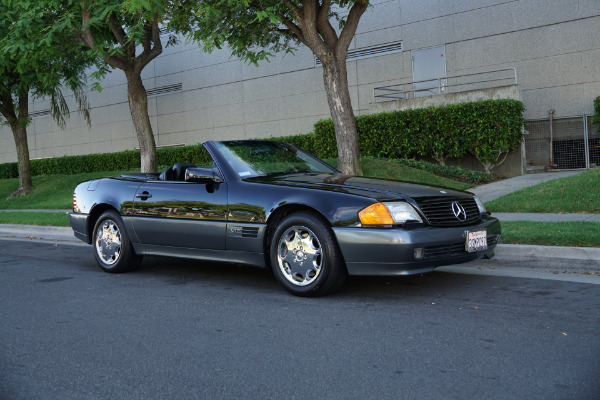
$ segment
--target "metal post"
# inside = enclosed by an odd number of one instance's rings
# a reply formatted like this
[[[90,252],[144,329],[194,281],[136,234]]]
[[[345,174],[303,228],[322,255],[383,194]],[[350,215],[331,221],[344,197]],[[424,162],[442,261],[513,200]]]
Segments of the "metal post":
[[[550,110],[549,111],[550,119],[549,123],[550,131],[550,141],[549,156],[550,168],[554,169],[553,156],[553,118],[555,111],[556,110],[552,109]]]
[[[586,169],[590,169],[590,158],[589,139],[588,141],[589,135],[588,130],[589,128],[587,115],[583,115],[584,125],[584,139],[585,157]]]

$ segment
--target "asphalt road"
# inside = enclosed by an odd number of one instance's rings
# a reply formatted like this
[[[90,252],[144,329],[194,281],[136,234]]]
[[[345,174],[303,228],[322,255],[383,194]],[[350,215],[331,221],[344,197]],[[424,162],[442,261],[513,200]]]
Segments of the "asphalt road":
[[[549,272],[556,280],[488,274],[484,271],[509,270],[506,266],[475,263],[461,269],[438,271],[422,276],[399,278],[354,278],[336,295],[317,299],[296,298],[283,291],[269,274],[257,269],[149,257],[138,272],[119,275],[104,274],[95,264],[91,247],[0,239],[0,399],[432,399],[600,399],[600,286],[590,276],[588,283],[563,280],[563,271]],[[526,271],[528,265],[514,265]]]

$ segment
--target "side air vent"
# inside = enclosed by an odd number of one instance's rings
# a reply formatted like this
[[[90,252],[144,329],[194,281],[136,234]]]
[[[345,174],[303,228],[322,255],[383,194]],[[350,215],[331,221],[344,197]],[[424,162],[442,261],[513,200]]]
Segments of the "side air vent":
[[[50,108],[45,110],[42,110],[34,112],[29,113],[29,117],[33,119],[33,118],[37,118],[41,117],[50,116],[51,114]]]
[[[251,238],[257,238],[258,236],[258,234],[259,228],[249,227],[243,227],[242,230],[242,237]]]
[[[229,226],[228,229],[228,237],[247,238],[257,238],[259,233],[259,229],[260,228],[256,227]]]
[[[149,97],[153,97],[171,93],[179,92],[182,91],[182,83],[177,83],[177,84],[159,87],[152,89],[147,90],[147,96]]]
[[[377,56],[399,52],[403,51],[403,46],[402,41],[388,44],[357,49],[349,51],[346,59],[347,63],[349,61]],[[322,64],[321,60],[317,57],[315,57],[315,66],[321,66]]]

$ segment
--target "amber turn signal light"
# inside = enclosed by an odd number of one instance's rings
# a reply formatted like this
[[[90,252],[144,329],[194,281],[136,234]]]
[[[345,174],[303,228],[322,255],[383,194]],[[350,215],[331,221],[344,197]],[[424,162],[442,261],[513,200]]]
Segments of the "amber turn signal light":
[[[393,225],[394,221],[387,207],[382,203],[376,203],[367,207],[359,212],[358,215],[362,225]]]

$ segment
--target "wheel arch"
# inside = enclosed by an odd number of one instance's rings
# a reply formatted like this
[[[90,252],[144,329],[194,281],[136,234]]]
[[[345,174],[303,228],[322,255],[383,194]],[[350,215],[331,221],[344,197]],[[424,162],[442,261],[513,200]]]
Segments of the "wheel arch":
[[[265,261],[267,266],[270,265],[270,249],[272,237],[280,221],[290,214],[298,212],[310,212],[320,218],[327,226],[331,227],[332,223],[328,220],[324,214],[315,208],[305,204],[295,203],[291,204],[286,204],[279,207],[270,214],[267,220],[265,234],[264,233],[263,249],[265,256]]]
[[[87,230],[88,238],[90,238],[90,244],[93,240],[93,231],[97,221],[103,213],[110,210],[115,212],[120,215],[117,209],[113,206],[109,204],[104,203],[100,203],[93,206],[89,214],[87,225]]]

